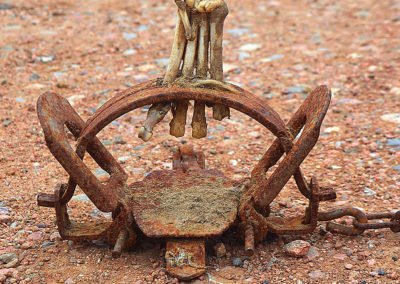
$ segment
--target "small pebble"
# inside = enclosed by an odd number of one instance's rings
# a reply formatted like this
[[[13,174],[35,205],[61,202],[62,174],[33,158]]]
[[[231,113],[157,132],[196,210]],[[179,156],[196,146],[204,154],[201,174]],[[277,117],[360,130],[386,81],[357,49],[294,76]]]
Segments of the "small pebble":
[[[378,268],[378,272],[377,270],[379,276],[385,276],[387,274],[385,270],[381,268],[379,270]]]
[[[348,263],[347,264],[346,263],[344,267],[348,270],[351,270],[353,267],[353,265]]]
[[[294,241],[285,245],[284,247],[284,251],[290,256],[295,257],[301,257],[306,256],[309,251],[311,247],[311,244],[305,241],[301,240],[298,240]]]
[[[243,261],[239,258],[233,258],[232,261],[232,265],[236,267],[242,267],[243,265]]]
[[[226,256],[226,248],[224,244],[223,243],[219,243],[215,245],[214,248],[215,255],[219,258],[221,258],[225,256]]]

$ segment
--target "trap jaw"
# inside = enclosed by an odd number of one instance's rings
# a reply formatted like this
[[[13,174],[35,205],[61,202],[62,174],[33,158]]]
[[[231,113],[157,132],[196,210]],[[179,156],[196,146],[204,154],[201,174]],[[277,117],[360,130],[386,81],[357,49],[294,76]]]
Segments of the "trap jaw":
[[[168,273],[182,280],[192,279],[203,274],[206,268],[205,249],[205,239],[220,236],[230,228],[236,227],[243,239],[246,252],[252,255],[256,243],[262,241],[269,232],[280,234],[304,234],[312,232],[316,227],[318,221],[329,221],[345,216],[355,216],[354,227],[349,227],[335,223],[328,223],[327,229],[349,235],[361,234],[365,229],[388,228],[395,232],[400,231],[400,213],[367,214],[356,208],[349,207],[322,213],[319,208],[320,202],[336,199],[336,194],[333,190],[320,187],[315,177],[308,181],[299,167],[317,142],[321,125],[329,106],[331,95],[327,87],[321,86],[312,92],[286,125],[280,117],[271,107],[251,93],[223,80],[222,63],[222,42],[223,24],[229,10],[223,0],[202,0],[191,3],[212,1],[214,6],[205,5],[197,7],[186,5],[188,1],[176,0],[179,16],[168,70],[164,78],[143,83],[119,93],[107,102],[85,123],[66,100],[56,93],[46,93],[39,97],[37,106],[39,118],[48,148],[69,175],[68,182],[57,186],[53,194],[38,194],[38,202],[40,206],[55,208],[58,228],[61,238],[71,240],[106,239],[113,248],[113,256],[118,257],[124,249],[134,246],[142,233],[148,237],[166,239],[166,268]],[[213,107],[213,119],[221,120],[230,115],[230,107],[254,119],[270,131],[276,138],[252,172],[250,180],[238,185],[234,184],[219,171],[206,169],[204,155],[188,147],[181,147],[173,156],[173,171],[154,171],[143,180],[127,185],[128,177],[123,168],[96,137],[99,132],[116,119],[133,110],[151,105],[146,122],[140,129],[139,137],[146,141],[152,138],[154,128],[172,109],[171,134],[177,137],[184,136],[189,101],[194,101],[192,128],[194,139],[207,136],[206,106]],[[270,205],[291,178],[295,179],[298,189],[309,202],[304,215],[294,218],[283,218],[275,216],[270,212]],[[66,206],[73,196],[78,185],[100,211],[112,213],[112,220],[85,224],[70,220]],[[83,160],[87,152],[100,167],[110,174],[109,180],[104,182],[99,181]],[[68,142],[65,126],[78,141],[75,150]],[[389,222],[369,223],[369,220],[388,218]]]
[[[229,91],[220,91],[197,87],[164,87],[157,79],[137,86],[118,94],[104,105],[85,123],[65,99],[54,93],[45,93],[38,99],[38,113],[48,147],[54,156],[64,168],[70,177],[68,183],[59,185],[52,194],[39,194],[38,203],[42,206],[55,208],[60,235],[65,239],[75,240],[104,238],[114,247],[113,256],[119,256],[123,249],[134,245],[139,232],[149,237],[167,239],[166,266],[169,273],[181,279],[191,279],[205,272],[205,239],[219,236],[235,225],[242,233],[246,249],[250,254],[254,249],[254,244],[263,239],[269,230],[276,233],[306,233],[315,229],[319,201],[335,198],[334,192],[320,189],[314,179],[309,185],[300,169],[300,165],[316,143],[321,123],[329,104],[330,94],[326,87],[319,87],[310,95],[299,110],[286,126],[275,111],[251,93],[231,84],[224,83]],[[209,104],[217,103],[237,110],[255,119],[273,133],[277,138],[253,171],[250,181],[236,186],[219,171],[206,169],[204,155],[187,146],[173,153],[173,171],[154,171],[143,180],[127,185],[127,175],[119,164],[96,137],[99,132],[117,118],[133,110],[148,105],[180,100],[188,101],[194,100]],[[306,215],[290,221],[267,215],[269,204],[293,175],[300,190],[311,202]],[[87,224],[77,223],[68,218],[67,205],[73,196],[77,184],[100,211],[112,213],[113,220]],[[101,183],[82,160],[87,152],[110,176],[109,181]],[[77,140],[76,150],[68,143],[65,125]],[[266,180],[265,172],[287,153],[274,172]],[[302,129],[300,136],[293,140]]]

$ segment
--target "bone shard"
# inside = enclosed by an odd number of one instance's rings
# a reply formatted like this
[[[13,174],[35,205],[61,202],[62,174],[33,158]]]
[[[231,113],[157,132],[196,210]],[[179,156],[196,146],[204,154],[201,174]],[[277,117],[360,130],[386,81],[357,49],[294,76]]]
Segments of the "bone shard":
[[[173,118],[170,124],[170,134],[176,137],[183,137],[185,134],[186,118],[187,120],[188,101],[178,101],[180,102],[176,102],[176,104],[172,111],[173,113]]]
[[[146,142],[150,140],[152,138],[153,134],[153,130],[156,124],[158,124],[164,118],[171,108],[170,102],[165,104],[156,104],[150,107],[150,108],[147,114],[147,118],[143,126],[139,129],[139,133],[138,137],[142,139],[142,140]]]
[[[203,138],[207,136],[207,123],[205,115],[205,103],[200,101],[195,101],[193,117],[192,122],[192,137],[198,139]]]

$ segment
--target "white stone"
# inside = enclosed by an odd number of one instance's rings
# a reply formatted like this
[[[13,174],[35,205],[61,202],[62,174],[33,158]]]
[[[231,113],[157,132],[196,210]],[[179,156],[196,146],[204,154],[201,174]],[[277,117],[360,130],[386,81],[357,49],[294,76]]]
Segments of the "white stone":
[[[389,122],[400,124],[400,113],[392,113],[390,114],[382,115],[381,118],[383,120]]]
[[[255,51],[261,49],[262,45],[260,44],[253,43],[249,43],[244,45],[239,48],[240,51]]]

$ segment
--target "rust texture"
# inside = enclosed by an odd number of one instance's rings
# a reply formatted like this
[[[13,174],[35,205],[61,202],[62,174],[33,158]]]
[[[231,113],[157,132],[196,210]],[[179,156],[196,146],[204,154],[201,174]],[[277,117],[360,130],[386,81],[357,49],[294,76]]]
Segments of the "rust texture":
[[[187,239],[185,240],[171,240],[167,241],[165,259],[166,257],[166,268],[169,274],[182,280],[190,280],[200,276],[205,273],[206,268],[205,249],[205,241],[202,239]]]
[[[205,87],[204,83],[189,81],[183,85],[163,86],[160,80],[153,80],[120,93],[106,103],[85,123],[65,99],[54,93],[45,93],[38,99],[38,115],[43,128],[47,146],[69,175],[68,183],[59,184],[52,194],[40,194],[37,201],[40,206],[55,208],[58,227],[62,238],[75,240],[105,238],[113,247],[113,257],[119,257],[124,249],[134,244],[139,231],[147,236],[168,238],[167,247],[167,269],[170,274],[183,279],[191,279],[205,272],[205,254],[203,238],[221,235],[234,225],[242,231],[246,253],[250,255],[254,252],[255,245],[266,237],[268,232],[279,234],[304,234],[312,232],[317,226],[317,221],[328,221],[327,230],[347,235],[358,235],[369,229],[389,228],[394,232],[400,232],[400,212],[367,214],[361,209],[350,207],[324,212],[319,211],[319,203],[337,198],[334,189],[320,187],[315,177],[307,181],[300,167],[302,163],[317,142],[321,125],[330,103],[330,93],[327,87],[321,86],[312,92],[286,125],[274,110],[252,94],[234,85],[225,83],[217,89]],[[135,109],[145,106],[174,101],[188,102],[193,100],[205,104],[223,105],[246,114],[259,122],[270,131],[276,138],[252,172],[250,180],[238,185],[234,184],[219,171],[206,169],[204,155],[189,146],[183,146],[173,152],[173,171],[154,171],[143,180],[127,185],[127,176],[122,168],[96,137],[99,132],[117,118]],[[269,206],[291,178],[295,179],[298,189],[309,202],[304,215],[292,218],[274,216]],[[113,213],[112,221],[83,224],[70,220],[66,208],[78,184],[100,211]],[[107,182],[101,183],[82,160],[86,152],[111,176]],[[347,216],[354,217],[354,225],[348,226],[332,221]],[[77,140],[76,150],[69,143],[65,130],[65,125]],[[273,172],[266,174],[273,167]]]

